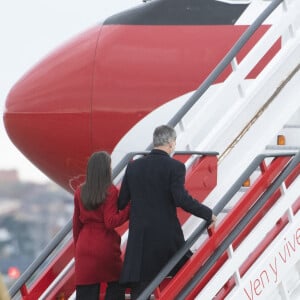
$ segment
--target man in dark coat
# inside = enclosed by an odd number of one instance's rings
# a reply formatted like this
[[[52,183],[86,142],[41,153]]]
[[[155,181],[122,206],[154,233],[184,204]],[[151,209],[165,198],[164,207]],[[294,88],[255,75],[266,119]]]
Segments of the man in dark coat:
[[[186,170],[184,164],[170,157],[170,154],[175,150],[176,140],[176,132],[171,126],[163,125],[156,128],[153,134],[153,141],[154,149],[146,156],[133,161],[128,164],[123,180],[120,191],[118,205],[121,210],[130,202],[131,206],[129,224],[129,232],[123,268],[120,281],[122,283],[130,283],[131,289],[131,299],[136,299],[138,296],[185,242],[181,226],[176,213],[176,207],[180,207],[186,211],[194,215],[205,219],[209,224],[216,221],[211,209],[191,197],[184,188]]]

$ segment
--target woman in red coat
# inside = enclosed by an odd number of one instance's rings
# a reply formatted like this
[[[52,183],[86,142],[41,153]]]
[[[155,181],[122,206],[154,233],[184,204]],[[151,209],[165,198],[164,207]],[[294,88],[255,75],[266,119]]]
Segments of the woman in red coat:
[[[129,218],[129,206],[123,211],[119,212],[117,206],[118,189],[112,184],[111,171],[111,159],[108,153],[104,152],[96,152],[90,157],[87,168],[86,181],[83,185],[76,190],[74,197],[73,234],[75,249],[75,269],[76,299],[79,300],[99,299],[100,285],[101,282],[107,282],[107,287],[105,300],[115,300],[124,299],[125,292],[125,288],[118,283],[122,265],[120,246],[121,239],[115,228],[124,223]]]

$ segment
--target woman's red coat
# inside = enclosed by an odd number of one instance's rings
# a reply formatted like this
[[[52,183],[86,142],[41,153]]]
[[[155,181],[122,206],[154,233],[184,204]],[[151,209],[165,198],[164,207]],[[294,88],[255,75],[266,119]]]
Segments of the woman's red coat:
[[[121,225],[128,219],[129,213],[129,207],[119,212],[117,206],[118,190],[113,184],[108,190],[108,195],[105,201],[95,210],[86,210],[83,206],[80,194],[80,187],[76,191],[74,197],[73,232],[73,236],[75,248],[75,285],[83,285],[114,281],[118,280],[120,275],[122,264],[120,246],[121,239],[119,234],[114,229]]]

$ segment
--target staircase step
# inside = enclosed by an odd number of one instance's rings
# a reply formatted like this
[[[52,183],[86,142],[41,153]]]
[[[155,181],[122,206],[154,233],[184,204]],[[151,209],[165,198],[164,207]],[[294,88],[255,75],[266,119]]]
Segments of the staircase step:
[[[288,150],[294,151],[298,151],[300,150],[300,146],[295,146],[279,145],[267,145],[266,148],[266,150],[271,150],[286,151],[290,151]]]

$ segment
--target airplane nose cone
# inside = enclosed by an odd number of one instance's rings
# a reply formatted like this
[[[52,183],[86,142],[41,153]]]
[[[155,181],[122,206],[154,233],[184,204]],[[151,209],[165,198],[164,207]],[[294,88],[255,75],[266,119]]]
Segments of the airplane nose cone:
[[[90,153],[91,145],[91,111],[92,83],[95,51],[99,33],[100,25],[86,31],[53,52],[22,77],[13,87],[7,97],[4,115],[4,122],[6,130],[11,140],[22,153],[50,178],[70,190],[67,183],[69,178],[85,169],[86,162],[82,158],[87,158]]]

